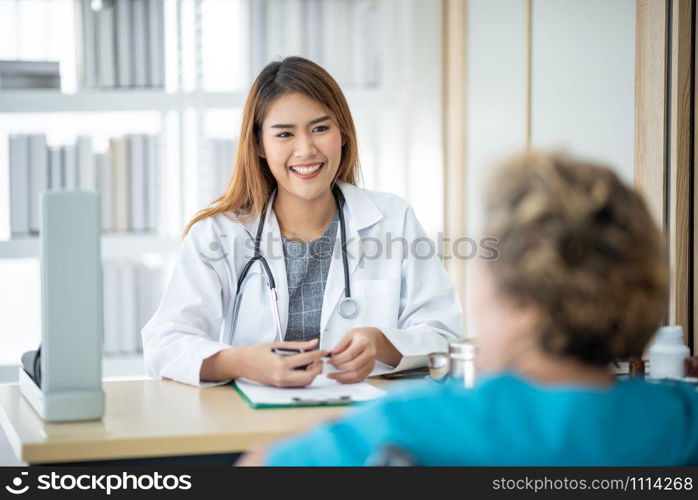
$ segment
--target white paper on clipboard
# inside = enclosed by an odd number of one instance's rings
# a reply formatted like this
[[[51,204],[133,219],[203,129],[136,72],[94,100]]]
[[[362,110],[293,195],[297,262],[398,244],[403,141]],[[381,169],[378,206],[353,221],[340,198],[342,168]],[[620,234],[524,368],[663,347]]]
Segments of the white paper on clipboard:
[[[315,401],[320,404],[327,401],[340,400],[348,397],[353,402],[363,402],[379,398],[385,395],[385,391],[364,382],[353,384],[341,384],[321,374],[317,376],[309,386],[301,388],[281,388],[267,386],[244,378],[236,380],[236,385],[254,405],[290,405],[297,404],[298,400],[309,402]]]
[[[368,377],[372,377],[379,376],[384,374],[393,372],[394,368],[376,359],[373,370],[372,370]],[[323,370],[323,374],[332,373],[337,373],[342,371],[335,368],[329,363],[324,363]]]

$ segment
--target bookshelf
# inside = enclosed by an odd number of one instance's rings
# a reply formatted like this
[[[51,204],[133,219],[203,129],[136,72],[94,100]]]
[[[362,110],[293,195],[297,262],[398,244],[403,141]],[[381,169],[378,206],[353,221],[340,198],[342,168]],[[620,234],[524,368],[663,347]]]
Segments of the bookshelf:
[[[398,193],[412,203],[428,233],[433,236],[441,227],[441,115],[440,3],[429,0],[225,0],[164,0],[165,80],[162,88],[80,88],[76,61],[81,55],[73,54],[72,66],[61,63],[62,78],[67,68],[71,78],[63,78],[63,90],[9,90],[0,92],[0,204],[9,187],[1,178],[7,175],[7,134],[14,131],[2,126],[36,116],[52,123],[74,115],[84,122],[147,114],[152,129],[131,131],[159,135],[167,175],[168,221],[154,233],[103,233],[102,250],[104,258],[137,258],[154,253],[172,258],[177,253],[183,226],[202,205],[197,196],[198,173],[207,163],[206,143],[210,138],[235,137],[247,89],[264,63],[288,55],[301,55],[318,61],[336,77],[344,91],[356,121],[365,187]],[[36,235],[0,241],[0,259],[38,259],[40,243]],[[291,29],[273,29],[287,22],[309,22],[292,9],[317,8],[322,3],[323,16],[301,41]],[[381,35],[371,41],[359,40],[351,27],[361,25],[354,10],[350,20],[346,15],[355,3],[358,11],[374,10],[372,33]],[[328,15],[340,16],[334,20],[343,27],[337,35],[345,37],[326,46],[321,31],[328,30]],[[219,8],[237,16],[224,33],[210,23]],[[239,62],[234,68],[211,54],[216,43],[225,44],[231,57]],[[365,50],[376,50],[368,73],[361,74]],[[210,78],[212,70],[220,76],[235,73],[235,77],[216,84]],[[266,15],[266,30],[254,29]],[[77,49],[80,36],[70,36]],[[352,55],[343,58],[344,50]]]
[[[113,380],[131,378],[141,378],[146,376],[145,369],[142,356],[138,354],[128,354],[120,356],[104,356],[102,366],[102,373],[103,379],[111,379]],[[0,384],[9,383],[17,383],[18,377],[19,364],[9,364],[7,365],[0,365]]]
[[[245,92],[212,92],[200,91],[171,93],[155,90],[124,90],[82,91],[72,94],[65,94],[54,91],[30,90],[21,91],[13,90],[0,92],[0,113],[5,114],[40,113],[80,113],[142,111],[166,112],[178,111],[182,108],[221,109],[238,109],[243,107],[246,96]],[[352,108],[370,109],[376,106],[390,105],[395,99],[395,95],[378,89],[365,89],[344,92]]]
[[[105,234],[102,238],[102,254],[104,258],[119,257],[134,257],[149,253],[164,254],[172,254],[178,250],[180,242],[180,238],[157,235],[133,233],[116,233],[114,234]],[[0,242],[0,259],[39,258],[40,250],[40,241],[38,237],[24,237]]]

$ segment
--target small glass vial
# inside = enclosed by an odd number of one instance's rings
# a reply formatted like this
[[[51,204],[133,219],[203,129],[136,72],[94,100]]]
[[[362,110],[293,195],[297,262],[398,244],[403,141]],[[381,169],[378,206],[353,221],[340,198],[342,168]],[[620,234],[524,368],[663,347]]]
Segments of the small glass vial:
[[[636,378],[645,379],[645,362],[640,358],[631,358],[629,361],[629,378]]]
[[[461,380],[465,388],[473,388],[475,381],[475,346],[471,339],[463,339],[449,342],[450,373],[449,378]]]
[[[432,380],[436,381],[440,381],[448,377],[450,370],[450,359],[448,353],[444,352],[433,352],[428,355],[428,362],[429,374]]]
[[[687,376],[685,377],[698,378],[698,356],[695,356],[684,359],[685,374]]]
[[[681,326],[667,326],[658,329],[653,343],[649,350],[649,378],[653,379],[668,378],[684,378],[684,359],[690,356],[690,351],[683,341],[683,331]]]

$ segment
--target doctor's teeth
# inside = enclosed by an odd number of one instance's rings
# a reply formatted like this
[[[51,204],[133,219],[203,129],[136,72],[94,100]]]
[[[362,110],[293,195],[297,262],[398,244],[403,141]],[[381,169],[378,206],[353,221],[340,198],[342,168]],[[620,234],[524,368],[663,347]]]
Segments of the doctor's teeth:
[[[295,166],[291,167],[292,169],[293,170],[300,174],[305,175],[310,174],[318,170],[322,165],[323,164],[317,164],[317,165],[305,167]]]

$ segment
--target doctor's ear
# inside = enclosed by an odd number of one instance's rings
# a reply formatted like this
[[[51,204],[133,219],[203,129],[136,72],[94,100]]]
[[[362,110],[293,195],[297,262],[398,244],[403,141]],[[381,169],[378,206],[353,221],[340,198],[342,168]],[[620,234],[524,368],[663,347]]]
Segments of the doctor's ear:
[[[262,158],[266,159],[264,148],[262,144],[261,145],[261,140],[255,140],[255,149],[258,156]]]

